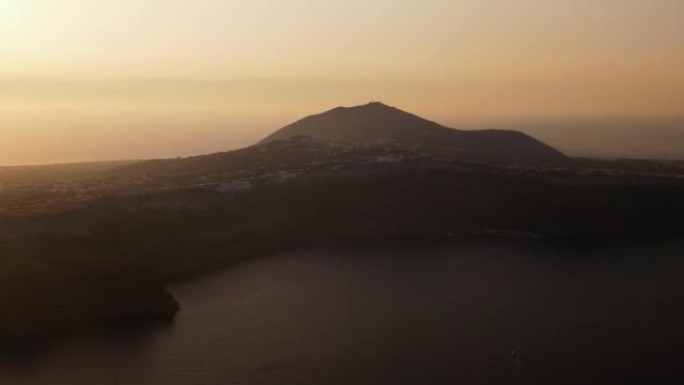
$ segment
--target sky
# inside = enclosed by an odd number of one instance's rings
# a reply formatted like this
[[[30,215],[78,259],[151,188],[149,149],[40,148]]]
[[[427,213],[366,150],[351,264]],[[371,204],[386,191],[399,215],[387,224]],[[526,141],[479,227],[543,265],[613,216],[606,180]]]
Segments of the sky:
[[[356,105],[378,100],[451,126],[466,127],[532,119],[667,119],[684,116],[684,0],[269,0],[0,0],[0,165],[179,156],[224,150],[251,144],[272,131],[302,117],[341,105]]]

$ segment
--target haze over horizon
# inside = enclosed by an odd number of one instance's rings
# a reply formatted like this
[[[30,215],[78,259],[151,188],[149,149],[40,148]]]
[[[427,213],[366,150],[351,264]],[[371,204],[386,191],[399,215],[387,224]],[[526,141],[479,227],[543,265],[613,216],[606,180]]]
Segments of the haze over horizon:
[[[526,131],[573,155],[684,158],[684,22],[684,3],[677,0],[480,1],[400,0],[357,1],[261,0],[246,2],[206,0],[105,1],[101,0],[1,0],[0,5],[0,151],[0,165],[29,164],[180,156],[226,150],[252,144],[271,132],[301,117],[342,105],[347,106],[378,100],[454,128],[514,128]]]

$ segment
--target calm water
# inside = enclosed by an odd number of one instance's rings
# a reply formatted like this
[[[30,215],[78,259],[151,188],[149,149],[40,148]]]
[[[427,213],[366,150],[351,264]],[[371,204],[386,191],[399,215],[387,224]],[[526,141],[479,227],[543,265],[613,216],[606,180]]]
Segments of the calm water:
[[[117,384],[155,385],[274,384],[503,384],[624,383],[629,380],[645,383],[681,382],[684,377],[684,317],[681,310],[684,301],[684,243],[665,243],[614,247],[561,249],[517,242],[456,242],[371,244],[301,250],[255,260],[199,280],[172,288],[183,309],[173,325],[139,332],[90,331],[12,356],[0,356],[0,384],[100,385]]]

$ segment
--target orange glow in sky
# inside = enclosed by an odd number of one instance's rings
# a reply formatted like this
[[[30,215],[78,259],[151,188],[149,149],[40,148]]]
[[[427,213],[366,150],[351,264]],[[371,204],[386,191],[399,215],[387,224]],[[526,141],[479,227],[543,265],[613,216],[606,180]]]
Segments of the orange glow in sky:
[[[169,156],[216,151],[246,145],[301,116],[335,107],[380,100],[444,123],[513,118],[618,116],[626,118],[684,116],[684,1],[678,0],[286,0],[0,0],[0,164],[32,163]]]

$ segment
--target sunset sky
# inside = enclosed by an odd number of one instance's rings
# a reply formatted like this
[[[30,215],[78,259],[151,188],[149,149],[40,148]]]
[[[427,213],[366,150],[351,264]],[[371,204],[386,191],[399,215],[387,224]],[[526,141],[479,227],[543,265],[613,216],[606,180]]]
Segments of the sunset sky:
[[[452,126],[517,119],[618,117],[624,119],[684,117],[684,0],[248,0],[0,0],[0,165],[188,155],[230,149],[248,144],[295,119],[340,105],[356,105],[376,99]]]

